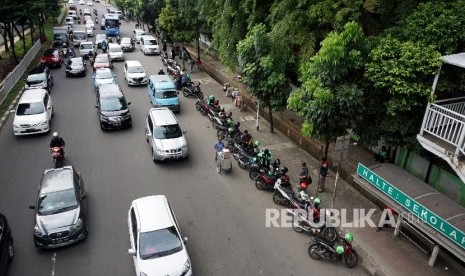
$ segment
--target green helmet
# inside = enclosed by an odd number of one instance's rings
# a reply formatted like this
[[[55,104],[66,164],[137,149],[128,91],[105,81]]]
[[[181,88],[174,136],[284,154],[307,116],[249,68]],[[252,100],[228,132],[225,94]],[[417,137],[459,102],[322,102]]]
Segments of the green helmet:
[[[257,163],[258,160],[257,157],[253,157],[253,159],[252,159],[254,163]]]
[[[215,96],[214,95],[210,95],[209,97],[209,101],[210,100],[214,101],[215,100]]]
[[[228,132],[231,133],[235,132],[234,131],[234,128],[230,127],[229,129],[228,127]]]
[[[344,239],[348,242],[352,242],[353,240],[353,235],[350,233],[346,233],[344,237]]]
[[[335,250],[338,255],[339,253],[339,255],[343,253],[344,251],[344,250],[343,246],[337,246]]]
[[[258,140],[257,139],[254,143],[254,145],[258,147],[259,145],[260,147],[260,141]]]
[[[314,200],[314,204],[321,204],[321,199],[318,197],[317,196]]]

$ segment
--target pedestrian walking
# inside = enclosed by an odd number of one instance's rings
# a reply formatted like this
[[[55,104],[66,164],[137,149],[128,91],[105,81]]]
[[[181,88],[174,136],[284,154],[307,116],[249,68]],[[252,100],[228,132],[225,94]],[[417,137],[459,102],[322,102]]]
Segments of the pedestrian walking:
[[[322,160],[320,167],[319,176],[318,188],[318,192],[320,193],[324,192],[325,188],[325,180],[328,172],[329,166],[329,164],[326,157],[323,157]]]
[[[201,68],[202,63],[200,59],[200,58],[201,57],[197,58],[196,63],[195,63],[197,67],[198,70],[202,69]]]
[[[174,46],[173,46],[171,50],[171,57],[174,61],[175,60],[176,52]]]
[[[191,59],[190,58],[188,62],[190,73],[192,73],[194,64],[194,61]]]

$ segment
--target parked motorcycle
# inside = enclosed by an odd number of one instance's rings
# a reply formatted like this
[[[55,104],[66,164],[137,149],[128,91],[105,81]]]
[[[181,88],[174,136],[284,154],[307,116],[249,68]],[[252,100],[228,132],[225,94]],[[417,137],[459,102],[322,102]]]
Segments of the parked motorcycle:
[[[308,253],[312,259],[321,260],[322,258],[327,259],[334,261],[344,261],[347,267],[352,268],[356,267],[358,263],[358,255],[351,245],[351,242],[347,241],[345,237],[341,237],[342,243],[342,248],[334,248],[335,244],[333,242],[325,240],[319,237],[313,237],[308,248]],[[336,251],[338,249],[339,253]]]
[[[270,167],[264,166],[258,163],[255,163],[250,166],[249,175],[250,178],[255,181],[262,175],[267,175],[270,177],[279,174],[280,159],[275,159],[271,165],[271,169],[273,173],[269,176]],[[274,182],[273,180],[273,184],[274,186]]]
[[[282,186],[282,181],[280,178],[275,181],[274,188],[275,190],[273,196],[273,202],[276,204],[290,207],[293,206],[292,201],[299,201],[295,196],[293,190]]]
[[[234,153],[233,152],[233,157],[237,160],[239,167],[243,169],[249,169],[250,167],[254,163],[253,156],[244,151],[241,150]]]
[[[315,235],[320,236],[329,241],[335,241],[338,235],[335,228],[327,224],[326,219],[322,222],[318,220],[312,222],[308,220],[308,208],[304,209],[302,208],[298,208],[288,212],[289,214],[293,215],[292,227],[296,232],[300,233],[305,232],[311,235]],[[329,210],[325,210],[326,217],[332,216]],[[317,217],[318,215],[314,213],[311,217]],[[313,227],[311,226],[318,226],[319,227]]]
[[[55,166],[55,168],[58,168],[63,166],[63,162],[64,158],[63,153],[63,147],[54,147],[52,148],[51,149],[52,156]]]
[[[186,97],[192,97],[203,98],[203,94],[201,91],[200,86],[200,82],[197,84],[190,82],[190,84],[186,85],[183,89],[183,95]]]

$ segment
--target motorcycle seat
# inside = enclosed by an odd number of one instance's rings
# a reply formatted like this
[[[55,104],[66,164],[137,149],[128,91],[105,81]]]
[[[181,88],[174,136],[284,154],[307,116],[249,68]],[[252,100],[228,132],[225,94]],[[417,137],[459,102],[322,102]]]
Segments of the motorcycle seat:
[[[325,244],[331,247],[334,247],[334,241],[329,241],[325,239],[321,238],[317,236],[312,238],[318,242],[324,243]]]

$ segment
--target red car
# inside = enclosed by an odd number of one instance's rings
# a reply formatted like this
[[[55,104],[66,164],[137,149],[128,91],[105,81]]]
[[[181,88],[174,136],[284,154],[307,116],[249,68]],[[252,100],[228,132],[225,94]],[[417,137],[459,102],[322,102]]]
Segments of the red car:
[[[113,67],[112,63],[109,58],[108,54],[98,54],[95,58],[93,62],[93,70],[95,71],[100,68],[111,68]]]
[[[63,62],[63,54],[61,50],[55,48],[51,48],[46,50],[45,50],[43,54],[41,59],[41,63],[50,67],[54,66],[57,67],[61,67]]]

